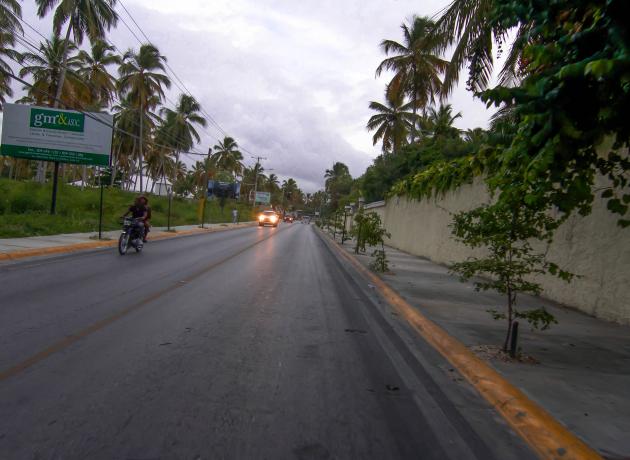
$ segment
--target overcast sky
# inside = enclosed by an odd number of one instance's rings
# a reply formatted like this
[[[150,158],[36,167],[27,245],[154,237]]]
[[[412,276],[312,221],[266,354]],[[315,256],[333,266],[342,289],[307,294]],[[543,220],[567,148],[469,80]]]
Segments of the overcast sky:
[[[353,176],[360,176],[380,150],[380,145],[372,146],[371,134],[364,128],[371,114],[367,104],[372,100],[382,101],[387,76],[375,80],[374,71],[383,57],[377,44],[384,38],[402,40],[400,24],[414,14],[433,16],[448,4],[447,0],[177,0],[123,0],[124,4],[146,34],[165,56],[178,76],[224,130],[249,152],[268,158],[261,163],[282,178],[294,177],[304,191],[312,192],[322,187],[324,170],[337,160],[348,165]],[[456,124],[461,128],[485,127],[490,114],[479,100],[474,100],[461,83],[450,99],[455,109],[464,115]],[[52,17],[37,20],[33,0],[24,0],[22,17],[45,35],[50,35]],[[121,21],[108,39],[120,49],[137,48],[139,43]],[[202,144],[195,149],[205,151],[224,135],[210,125],[202,134]],[[143,37],[119,4],[117,11],[143,42]],[[175,102],[179,90],[174,84],[167,96]],[[244,151],[248,165],[255,161]],[[26,29],[28,36],[39,39],[35,33]]]

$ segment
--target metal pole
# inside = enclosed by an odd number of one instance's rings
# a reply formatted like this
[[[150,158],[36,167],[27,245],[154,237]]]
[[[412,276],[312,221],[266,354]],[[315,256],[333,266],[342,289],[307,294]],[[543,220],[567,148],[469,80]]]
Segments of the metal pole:
[[[59,162],[55,160],[54,165],[52,191],[51,209],[50,214],[54,216],[56,212],[57,190],[58,182],[59,166]]]
[[[206,163],[206,175],[204,198],[203,198],[202,219],[201,227],[203,230],[204,226],[205,218],[205,213],[208,191],[209,176],[210,174],[210,166],[211,148],[208,148],[208,151]]]
[[[255,175],[254,194],[254,201],[253,203],[254,209],[256,205],[257,189],[258,168],[260,157],[257,157],[257,162],[255,166]]]
[[[170,231],[171,229],[171,213],[172,193],[172,189],[169,189],[168,192],[168,207],[167,226],[167,231]]]
[[[341,243],[344,244],[346,232],[347,211],[344,207],[344,217],[343,221],[342,238]]]
[[[103,197],[104,193],[103,178],[102,169],[99,177],[100,183],[100,194],[99,215],[99,237],[98,235],[99,240],[102,239],[102,232],[103,210]]]

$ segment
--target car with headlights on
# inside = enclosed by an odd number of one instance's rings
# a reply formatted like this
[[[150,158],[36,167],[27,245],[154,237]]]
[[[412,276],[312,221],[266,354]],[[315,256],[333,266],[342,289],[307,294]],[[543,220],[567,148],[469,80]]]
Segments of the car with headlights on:
[[[279,217],[275,212],[271,210],[266,210],[259,214],[258,219],[258,226],[272,225],[274,227],[278,227]]]

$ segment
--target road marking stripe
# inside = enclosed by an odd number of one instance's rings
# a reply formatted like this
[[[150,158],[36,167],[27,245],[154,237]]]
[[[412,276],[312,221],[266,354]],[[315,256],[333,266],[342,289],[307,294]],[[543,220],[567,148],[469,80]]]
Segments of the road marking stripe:
[[[162,289],[142,300],[128,307],[123,309],[104,319],[98,321],[87,327],[56,342],[39,352],[11,367],[0,372],[0,382],[8,379],[19,374],[25,370],[49,357],[54,354],[65,349],[76,342],[102,329],[138,309],[168,293],[184,286],[189,282],[199,277],[220,265],[240,255],[255,246],[271,238],[284,230],[282,228],[239,250],[235,253],[225,257],[205,267],[197,272],[182,280],[178,280],[172,285]]]
[[[0,261],[7,260],[17,260],[30,257],[77,252],[82,250],[109,247],[114,247],[119,243],[115,240],[110,240],[106,241],[99,241],[79,243],[68,245],[28,249],[0,253]],[[159,240],[191,235],[196,234],[212,233],[224,231],[255,226],[256,222],[243,224],[238,224],[234,227],[219,227],[204,229],[197,229],[185,230],[173,233],[164,231],[152,235],[151,240]]]
[[[502,416],[508,423],[528,444],[541,458],[570,460],[603,459],[599,454],[570,431],[544,409],[529,398],[491,367],[471,352],[467,347],[435,323],[423,315],[383,281],[380,277],[371,272],[352,256],[330,239],[324,232],[320,231],[337,253],[347,260],[357,271],[370,281],[390,305],[430,344],[451,363]]]

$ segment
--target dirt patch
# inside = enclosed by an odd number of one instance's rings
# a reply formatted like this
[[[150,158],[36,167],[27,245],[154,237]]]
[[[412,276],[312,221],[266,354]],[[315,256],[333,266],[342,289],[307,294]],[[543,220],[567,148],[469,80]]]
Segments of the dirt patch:
[[[500,346],[492,345],[476,345],[470,347],[470,350],[478,357],[486,361],[499,361],[507,363],[518,363],[535,365],[540,363],[538,360],[531,356],[523,353],[519,353],[513,358],[507,353],[503,351]]]

